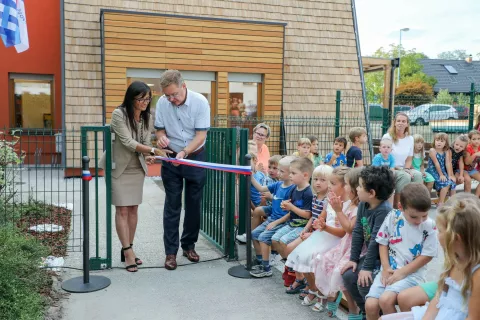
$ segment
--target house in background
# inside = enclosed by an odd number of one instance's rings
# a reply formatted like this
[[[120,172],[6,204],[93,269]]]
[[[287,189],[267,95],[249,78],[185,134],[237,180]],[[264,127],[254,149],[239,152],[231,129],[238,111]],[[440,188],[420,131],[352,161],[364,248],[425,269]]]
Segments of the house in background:
[[[465,60],[455,60],[433,59],[423,59],[418,61],[423,65],[423,71],[426,75],[434,77],[437,81],[437,82],[433,89],[436,94],[443,89],[447,89],[451,93],[462,93],[466,94],[470,92],[471,87],[471,83],[475,83],[475,88],[480,89],[480,61],[473,61],[471,57],[470,57]]]

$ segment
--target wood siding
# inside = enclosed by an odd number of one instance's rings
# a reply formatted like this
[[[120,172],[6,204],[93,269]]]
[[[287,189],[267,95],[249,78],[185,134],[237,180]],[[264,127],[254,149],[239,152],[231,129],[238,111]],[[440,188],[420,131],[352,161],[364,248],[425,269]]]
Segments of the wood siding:
[[[264,93],[267,98],[264,107],[264,111],[279,113],[281,109],[284,26],[282,25],[244,23],[214,20],[195,19],[124,13],[105,12],[103,17],[104,25],[105,90],[107,123],[112,111],[122,102],[127,85],[126,68],[159,69],[170,69],[218,72],[217,81],[219,88],[218,114],[227,114],[228,92],[228,72],[251,73],[263,74],[268,81],[264,88]],[[277,79],[276,83],[270,79]]]
[[[294,116],[331,116],[335,114],[335,94],[336,90],[362,95],[353,22],[351,0],[168,0],[65,0],[65,58],[66,94],[65,115],[66,129],[78,128],[83,125],[101,125],[103,121],[100,14],[101,9],[109,9],[199,17],[276,22],[286,23],[283,73],[269,72],[264,77],[265,89],[270,88],[274,93],[264,95],[265,115],[279,114],[282,100],[284,114]],[[253,47],[249,44],[260,37],[265,38],[267,34],[276,39],[279,34],[278,25],[259,30],[257,24],[235,23],[243,27],[242,32],[235,33],[236,28],[218,28],[213,21],[203,20],[203,25],[198,27],[198,20],[183,18],[181,24],[169,23],[168,35],[165,27],[152,27],[157,24],[166,26],[167,18],[148,15],[138,20],[119,22],[111,20],[105,31],[117,36],[108,38],[105,44],[107,52],[121,51],[127,46],[127,52],[140,52],[133,61],[125,60],[124,53],[108,55],[105,71],[109,76],[106,95],[106,104],[110,108],[120,103],[119,93],[125,86],[126,67],[144,68],[146,64],[151,68],[165,68],[167,64],[186,70],[217,70],[217,106],[218,113],[226,113],[229,94],[227,81],[229,68],[234,67],[243,68],[245,72],[257,72],[261,68],[267,70],[278,70],[282,49],[277,41],[265,41],[262,47]],[[230,56],[222,54],[222,59],[217,58],[216,51],[225,51],[226,46],[233,47],[242,54],[243,60],[232,61]],[[345,117],[361,114],[363,106],[359,104],[342,111]],[[134,35],[131,31],[134,27],[144,31],[141,38]],[[333,141],[333,135],[328,131],[324,141]],[[173,53],[167,43],[177,42]],[[202,64],[185,64],[196,60]],[[265,55],[272,55],[272,60],[267,60]],[[184,37],[189,37],[189,42],[183,41]],[[226,29],[230,33],[220,33]],[[195,59],[186,59],[198,55]],[[165,23],[158,22],[165,18]]]
[[[361,90],[355,38],[350,0],[214,0],[210,1],[192,0],[138,0],[134,1],[106,0],[65,0],[65,50],[66,94],[65,117],[67,128],[78,127],[84,124],[102,124],[102,83],[100,27],[100,9],[111,9],[174,14],[178,15],[283,22],[287,23],[285,31],[285,47],[283,105],[285,113],[306,116],[314,114],[333,114],[335,109],[335,91],[339,89],[360,94]],[[279,53],[278,48],[268,46],[260,51],[251,50],[248,46],[249,40],[204,38],[205,43],[185,43],[181,40],[186,31],[177,29],[177,45],[187,50],[217,50],[229,45],[254,54]],[[141,39],[135,38],[128,40],[136,46],[152,48],[165,47],[161,40],[153,41],[149,38],[156,35],[147,34]],[[281,74],[273,74],[265,78],[265,85],[274,84],[281,90]],[[222,94],[228,94],[228,88],[219,83],[218,107],[220,112],[222,104]],[[106,69],[110,73],[124,74],[124,67],[111,66]],[[137,22],[149,24],[153,16],[148,16]],[[185,18],[186,24],[178,27],[189,28],[196,27],[186,23],[192,21]],[[271,96],[265,96],[265,104],[272,104],[268,100]],[[108,43],[110,48],[115,45],[122,45],[122,43]],[[281,99],[276,94],[273,101]],[[123,25],[127,30],[131,26]]]

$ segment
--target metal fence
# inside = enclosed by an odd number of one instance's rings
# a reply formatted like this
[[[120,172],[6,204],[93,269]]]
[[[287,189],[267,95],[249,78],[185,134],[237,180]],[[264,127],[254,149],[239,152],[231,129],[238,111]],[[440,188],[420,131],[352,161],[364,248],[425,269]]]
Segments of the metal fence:
[[[332,152],[335,138],[341,136],[345,137],[348,141],[348,132],[353,127],[362,127],[368,129],[365,120],[364,112],[362,107],[350,108],[342,103],[337,104],[336,113],[325,116],[300,117],[292,116],[283,116],[245,117],[235,117],[219,115],[214,118],[214,127],[244,128],[249,129],[249,139],[252,139],[253,129],[258,123],[265,123],[271,128],[271,136],[265,141],[268,147],[271,155],[279,154],[282,155],[288,155],[297,151],[297,143],[300,138],[312,135],[318,138],[319,146],[319,154],[324,157],[327,153]],[[370,155],[368,144],[363,147],[364,156],[368,159]]]
[[[410,96],[395,96],[393,109],[383,108],[382,104],[370,103],[368,107],[368,117],[370,121],[370,133],[375,144],[379,142],[378,141],[389,128],[395,115],[399,112],[404,112],[408,115],[411,125],[411,134],[418,134],[422,136],[427,143],[431,143],[435,134],[441,132],[447,133],[451,141],[460,134],[467,133],[474,128],[478,128],[480,113],[480,93],[475,91],[473,84],[472,89],[468,95],[426,96],[422,95]],[[342,108],[355,108],[355,106],[363,105],[363,98],[360,96],[342,96]]]
[[[81,160],[81,136],[79,130],[31,130],[25,131],[5,128],[0,130],[0,226],[16,226],[25,233],[32,235],[50,249],[53,255],[65,256],[67,251],[81,251],[82,247],[81,220],[81,180],[74,178],[74,169],[68,167],[65,155],[66,146],[68,145],[68,158]],[[68,178],[68,172],[71,169],[72,178]]]

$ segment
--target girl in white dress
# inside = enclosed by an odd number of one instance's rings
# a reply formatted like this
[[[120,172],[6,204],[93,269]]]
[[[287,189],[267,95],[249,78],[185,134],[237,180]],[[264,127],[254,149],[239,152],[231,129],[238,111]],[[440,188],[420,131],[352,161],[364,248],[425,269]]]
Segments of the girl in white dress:
[[[295,272],[297,280],[303,278],[308,285],[308,289],[307,293],[314,297],[306,298],[302,295],[304,298],[303,305],[311,305],[315,303],[315,298],[318,291],[315,285],[314,266],[314,259],[319,254],[323,254],[338,244],[345,233],[338,221],[335,211],[326,199],[326,206],[324,206],[320,216],[316,220],[306,227],[302,233],[303,241],[295,250],[291,252],[287,259],[286,266],[292,268]],[[329,180],[328,187],[329,193],[338,197],[343,201],[343,209],[347,209],[350,205],[349,195],[345,190],[345,174],[351,169],[346,167],[338,167],[333,170]],[[321,184],[320,181],[316,180],[314,171],[314,185]],[[294,293],[290,289],[286,293]],[[304,236],[309,233],[312,233],[307,237]],[[319,185],[315,188],[321,187]],[[321,167],[320,165],[316,170]]]
[[[471,194],[462,193],[451,198],[439,210],[437,218],[438,238],[445,252],[445,270],[440,277],[438,292],[431,302],[422,307],[413,307],[411,311],[383,316],[382,320],[395,320],[399,319],[408,320],[472,320],[480,319],[480,238],[477,233],[480,228],[480,200]]]

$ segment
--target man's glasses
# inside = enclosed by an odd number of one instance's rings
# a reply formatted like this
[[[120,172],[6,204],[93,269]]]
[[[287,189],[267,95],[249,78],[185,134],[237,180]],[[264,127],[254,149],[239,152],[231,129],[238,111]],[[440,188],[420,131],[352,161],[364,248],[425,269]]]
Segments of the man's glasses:
[[[268,136],[266,135],[261,133],[255,132],[255,134],[261,138],[265,138]]]
[[[165,97],[169,100],[173,98],[174,99],[178,97],[179,97],[180,93],[178,92],[176,93],[171,94],[173,95],[166,95],[165,93]]]
[[[148,103],[153,99],[151,98],[135,98],[135,100],[141,103]]]

